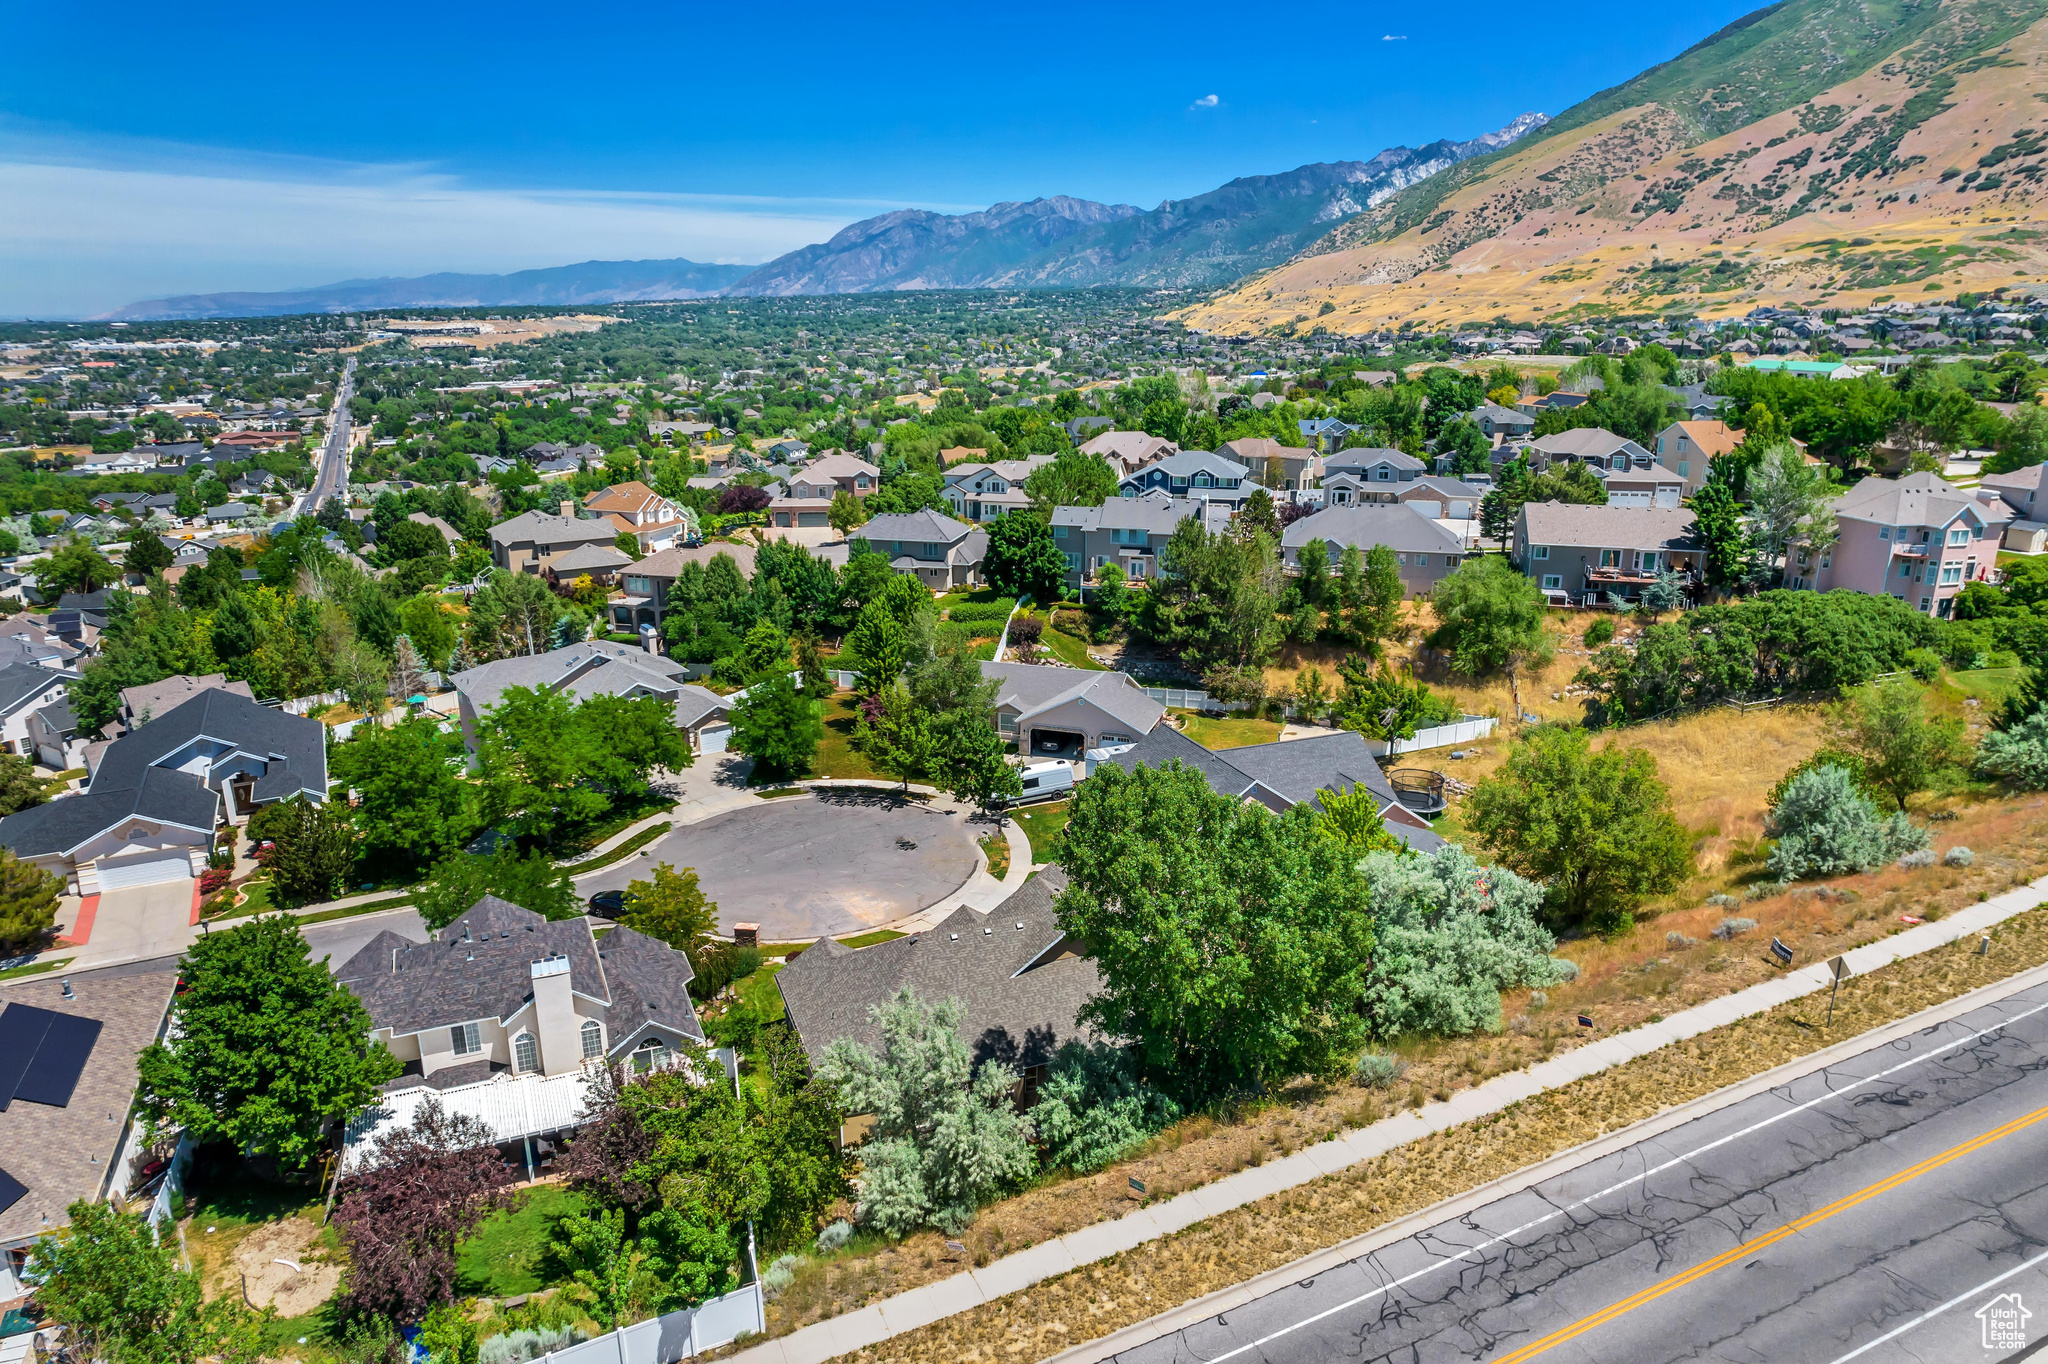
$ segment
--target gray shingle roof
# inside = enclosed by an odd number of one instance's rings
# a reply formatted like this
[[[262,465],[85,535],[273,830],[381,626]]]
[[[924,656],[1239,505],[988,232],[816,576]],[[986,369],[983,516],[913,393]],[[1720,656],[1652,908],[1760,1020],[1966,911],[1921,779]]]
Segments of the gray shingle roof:
[[[953,544],[974,531],[973,525],[927,509],[909,513],[883,513],[872,518],[860,528],[857,535],[875,544],[889,542]]]
[[[1045,1063],[1062,1042],[1094,1040],[1095,1034],[1075,1021],[1079,1010],[1101,988],[1097,967],[1066,940],[1054,919],[1052,902],[1068,881],[1057,867],[1042,871],[986,916],[963,906],[932,929],[856,951],[827,938],[803,952],[775,977],[805,1050],[816,1059],[834,1039],[846,1036],[873,1048],[879,1039],[869,1011],[907,985],[928,1002],[958,997],[966,1007],[959,1033],[978,1061],[992,1059],[1020,1067]]]
[[[1149,732],[1165,713],[1165,708],[1122,672],[1096,672],[1055,666],[984,661],[979,664],[984,677],[998,681],[997,706],[1016,706],[1021,720],[1057,705],[1083,700],[1140,734]]]
[[[532,656],[516,655],[474,667],[454,676],[454,685],[479,714],[493,707],[508,688],[516,686],[561,691],[578,701],[599,695],[651,694],[675,702],[675,724],[686,728],[727,703],[708,689],[685,681],[684,666],[634,646],[591,640]]]
[[[1348,449],[1326,457],[1325,468],[1327,473],[1356,472],[1383,464],[1399,470],[1421,471],[1425,466],[1423,461],[1397,449],[1375,447]]]
[[[1935,474],[1913,473],[1899,479],[1867,478],[1833,501],[1835,513],[1884,524],[1919,526],[1943,526],[1966,509],[1975,511],[1980,522],[1986,519],[1986,508],[1968,492],[1956,488]]]
[[[1534,447],[1550,455],[1595,456],[1608,457],[1628,446],[1632,456],[1637,453],[1648,454],[1641,446],[1627,438],[1601,427],[1571,429],[1533,440]]]
[[[1546,502],[1523,504],[1522,519],[1528,544],[1652,550],[1699,550],[1695,515],[1687,509]]]
[[[1408,502],[1329,506],[1289,525],[1282,535],[1282,551],[1296,551],[1310,540],[1318,538],[1337,546],[1355,545],[1366,551],[1379,544],[1400,552],[1462,554],[1465,547],[1462,538]]]
[[[222,673],[201,675],[179,675],[121,690],[120,695],[124,711],[140,720],[164,714],[196,695],[207,690],[220,689],[230,691],[253,700],[253,691],[246,681],[229,682]]]
[[[1170,477],[1191,477],[1204,471],[1216,478],[1252,479],[1251,471],[1241,464],[1221,454],[1199,450],[1182,450],[1164,456],[1134,471],[1128,478],[1137,479],[1156,471],[1163,472]]]
[[[0,668],[0,717],[11,715],[23,706],[38,703],[54,688],[61,689],[68,681],[78,680],[78,674],[51,669],[32,662],[12,662]]]

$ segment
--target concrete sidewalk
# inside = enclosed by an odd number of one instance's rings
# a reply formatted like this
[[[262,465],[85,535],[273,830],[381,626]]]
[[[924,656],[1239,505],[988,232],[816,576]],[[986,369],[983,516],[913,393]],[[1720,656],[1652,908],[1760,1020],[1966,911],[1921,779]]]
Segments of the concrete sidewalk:
[[[981,1305],[1271,1195],[1322,1178],[1438,1131],[1457,1126],[1678,1042],[1827,989],[1833,980],[1826,964],[1816,964],[1640,1027],[1596,1040],[1555,1058],[1457,1093],[1448,1101],[1431,1103],[1217,1181],[1120,1218],[1086,1227],[975,1269],[895,1296],[734,1354],[731,1364],[817,1364]],[[2040,905],[2048,896],[2046,879],[1844,954],[1852,973],[1858,974],[1986,932],[1998,922]]]

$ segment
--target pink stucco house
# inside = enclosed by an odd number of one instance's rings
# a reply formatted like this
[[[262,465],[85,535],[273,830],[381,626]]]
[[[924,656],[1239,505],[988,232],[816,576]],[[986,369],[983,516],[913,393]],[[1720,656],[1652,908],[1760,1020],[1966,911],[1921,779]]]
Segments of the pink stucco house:
[[[1950,616],[1953,600],[1967,581],[1984,581],[1995,567],[2001,537],[2014,512],[1993,492],[1974,493],[1957,488],[1932,473],[1915,473],[1899,479],[1867,478],[1835,500],[1839,539],[1827,554],[1795,553],[1787,568],[1786,586],[1820,590],[1843,589],[1898,597],[1925,614]]]

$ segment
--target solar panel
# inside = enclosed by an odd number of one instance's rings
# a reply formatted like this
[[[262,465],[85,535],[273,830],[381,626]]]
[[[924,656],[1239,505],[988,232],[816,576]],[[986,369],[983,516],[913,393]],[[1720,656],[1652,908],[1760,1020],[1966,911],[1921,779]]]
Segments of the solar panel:
[[[32,1062],[14,1090],[12,1097],[57,1107],[67,1107],[103,1025],[99,1019],[58,1013],[53,1018]]]
[[[56,1012],[16,1002],[9,1004],[0,1014],[0,1112],[5,1112],[19,1083],[33,1061],[52,1020],[60,1016]]]
[[[0,1170],[0,1213],[3,1213],[26,1194],[27,1188],[1,1168]]]

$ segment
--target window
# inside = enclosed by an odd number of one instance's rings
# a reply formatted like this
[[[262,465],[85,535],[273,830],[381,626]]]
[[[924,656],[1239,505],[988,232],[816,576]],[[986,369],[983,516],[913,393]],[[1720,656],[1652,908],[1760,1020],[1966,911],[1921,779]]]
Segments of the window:
[[[1083,555],[1075,552],[1065,552],[1064,557],[1067,567],[1071,571],[1080,571],[1082,567]]]
[[[1376,476],[1379,481],[1387,481],[1391,479],[1392,475],[1390,467],[1385,465],[1379,465],[1376,470]]]
[[[1922,612],[1927,611],[1931,609],[1932,599],[1926,596],[1922,596],[1919,600],[1919,607]]]
[[[1188,486],[1188,479],[1184,476],[1173,476],[1170,481],[1173,487],[1184,487]]]
[[[581,1052],[582,1059],[587,1061],[600,1057],[603,1049],[602,1027],[594,1018],[583,1022],[580,1030]]]
[[[1903,579],[1908,579],[1911,575],[1911,564],[1907,561],[1902,561],[1899,563],[1898,576]]]
[[[1415,556],[1415,566],[1420,567],[1428,567],[1428,556],[1425,554],[1419,554]]]
[[[1062,539],[1067,538],[1069,528],[1064,525],[1056,525],[1052,528],[1055,539]]]
[[[1689,478],[1689,461],[1678,461],[1676,468],[1676,472],[1680,478]]]
[[[649,1037],[636,1047],[631,1057],[631,1069],[637,1073],[643,1073],[664,1067],[670,1054],[669,1048],[658,1039]]]
[[[1891,538],[1891,528],[1888,526],[1879,526],[1879,532],[1880,540],[1889,542]]]
[[[941,556],[941,547],[935,542],[925,542],[921,547],[921,557],[928,558],[937,558]]]
[[[638,595],[648,595],[652,593],[650,578],[629,576],[626,581],[627,592]]]
[[[1407,566],[1407,556],[1404,552],[1397,555],[1397,564],[1401,566]]]
[[[481,1050],[479,1026],[476,1022],[455,1025],[451,1030],[452,1051],[459,1056],[473,1054]]]
[[[1822,554],[1820,562],[1820,567],[1824,570],[1831,567],[1831,552]]]
[[[1958,527],[1949,532],[1947,543],[1951,545],[1967,545],[1971,537],[1971,531],[1966,527]]]
[[[1562,575],[1548,574],[1542,576],[1541,585],[1544,590],[1561,590],[1562,582]]]
[[[1640,565],[1643,572],[1652,573],[1659,571],[1659,555],[1655,552],[1643,552],[1640,556]]]
[[[1599,555],[1599,566],[1605,568],[1620,568],[1622,560],[1622,552],[1618,550],[1600,550]]]
[[[1531,557],[1536,560],[1547,560],[1550,556],[1550,547],[1546,545],[1536,545],[1530,547]]]
[[[1951,585],[1959,583],[1962,579],[1962,567],[1959,565],[1943,566],[1940,575],[1940,584],[1945,585]]]
[[[538,1059],[537,1046],[534,1038],[530,1033],[522,1032],[515,1038],[513,1046],[515,1070],[523,1073],[538,1070]]]
[[[1193,480],[1194,486],[1201,487],[1207,487],[1212,486],[1213,481],[1210,475],[1205,472],[1196,474]]]
[[[1459,558],[1455,555],[1446,555],[1444,562],[1446,569],[1453,569],[1457,568],[1459,564]]]
[[[1138,495],[1138,491],[1135,485],[1131,485],[1127,484],[1122,487],[1121,494],[1124,498],[1135,499]]]

